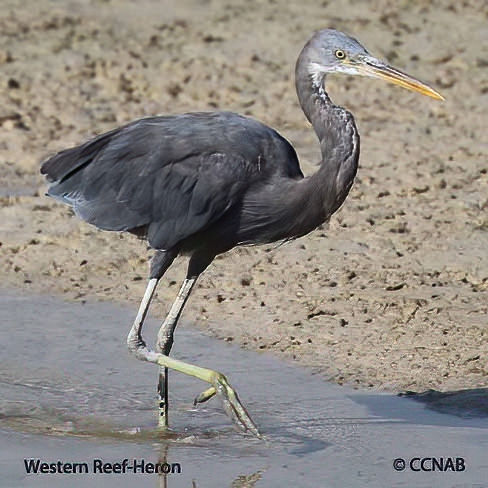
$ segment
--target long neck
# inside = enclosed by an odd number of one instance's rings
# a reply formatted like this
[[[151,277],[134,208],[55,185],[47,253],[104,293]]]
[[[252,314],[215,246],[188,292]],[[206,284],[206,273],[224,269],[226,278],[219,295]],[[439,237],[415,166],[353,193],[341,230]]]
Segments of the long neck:
[[[304,179],[278,178],[274,185],[263,185],[246,195],[241,211],[238,241],[242,243],[256,243],[275,242],[305,235],[329,219],[333,213],[339,209],[349,192],[358,168],[359,150],[359,135],[352,114],[333,104],[324,89],[324,75],[314,71],[305,47],[297,63],[296,78],[297,91],[300,103],[304,112],[314,129],[320,142],[322,157],[319,169],[311,176]]]
[[[312,125],[320,143],[322,158],[319,169],[303,183],[311,186],[310,191],[320,196],[324,220],[328,219],[341,206],[348,194],[357,172],[359,159],[359,135],[352,114],[344,109],[333,104],[325,90],[325,74],[316,68],[304,50],[298,60],[296,70],[296,88],[300,104],[307,118]]]

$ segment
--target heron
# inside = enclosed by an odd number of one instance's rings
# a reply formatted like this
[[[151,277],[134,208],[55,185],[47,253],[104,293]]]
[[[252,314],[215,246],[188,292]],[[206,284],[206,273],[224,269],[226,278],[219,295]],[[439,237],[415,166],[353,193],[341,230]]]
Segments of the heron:
[[[291,240],[306,235],[328,220],[343,204],[353,184],[358,168],[360,148],[360,138],[353,114],[332,102],[325,88],[328,74],[358,75],[382,79],[439,100],[444,98],[431,87],[370,54],[356,39],[334,29],[323,29],[313,34],[299,55],[295,71],[296,90],[301,108],[314,130],[319,142],[322,156],[316,172],[308,177],[302,173],[296,151],[290,143],[275,130],[252,118],[226,111],[202,112],[144,117],[104,133],[76,147],[64,150],[45,160],[40,168],[49,183],[47,194],[69,205],[80,218],[103,230],[131,233],[146,240],[153,250],[147,286],[127,339],[128,349],[139,359],[159,366],[158,387],[159,427],[168,428],[168,368],[197,378],[210,384],[195,400],[196,405],[218,395],[225,411],[243,431],[260,436],[259,430],[224,374],[170,357],[176,326],[197,279],[217,256],[237,246],[266,244]],[[142,333],[142,328],[158,283],[178,255],[189,256],[186,277],[159,330],[154,350],[148,347]]]

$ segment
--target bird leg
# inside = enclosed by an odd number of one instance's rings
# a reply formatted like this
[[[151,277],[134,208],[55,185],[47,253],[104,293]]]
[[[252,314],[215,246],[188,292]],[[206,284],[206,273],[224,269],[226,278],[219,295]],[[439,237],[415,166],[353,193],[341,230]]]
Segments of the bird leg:
[[[207,391],[212,390],[215,392],[210,396],[218,395],[222,401],[225,411],[238,426],[245,431],[253,434],[258,437],[261,437],[258,429],[241,403],[239,399],[236,391],[232,388],[227,379],[222,373],[209,369],[190,364],[167,356],[150,351],[147,351],[147,361],[154,362],[162,366],[205,381],[212,385]]]
[[[139,359],[145,360],[140,356],[139,352],[141,348],[145,348],[146,344],[142,336],[142,327],[148,312],[151,300],[152,300],[155,290],[159,281],[159,278],[151,278],[148,283],[136,317],[127,339],[127,344],[130,351]]]
[[[196,277],[185,279],[175,300],[166,318],[160,328],[158,335],[156,347],[156,351],[169,356],[174,340],[174,332],[183,309],[196,281]],[[158,422],[160,428],[167,428],[169,424],[168,413],[169,398],[168,397],[168,367],[161,367],[160,370],[158,384],[159,406],[159,415]]]
[[[168,368],[210,383],[211,387],[197,397],[197,402],[205,401],[217,394],[222,401],[225,411],[240,428],[255,435],[260,437],[259,431],[240,401],[235,391],[228,382],[227,378],[221,373],[177,360],[170,357],[164,353],[170,350],[173,342],[173,333],[182,310],[197,278],[186,278],[171,309],[158,334],[158,348],[163,352],[157,352],[149,350],[142,336],[142,326],[158,283],[160,278],[150,278],[136,318],[127,338],[127,343],[130,350],[138,359],[157,364],[164,370],[165,377]],[[167,388],[166,379],[165,380],[163,396],[167,397]],[[167,400],[162,407],[167,411]]]

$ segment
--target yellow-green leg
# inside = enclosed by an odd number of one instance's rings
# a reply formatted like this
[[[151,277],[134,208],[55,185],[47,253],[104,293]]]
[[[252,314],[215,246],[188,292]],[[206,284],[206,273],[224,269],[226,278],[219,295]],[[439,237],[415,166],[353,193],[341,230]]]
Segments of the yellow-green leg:
[[[127,341],[129,349],[139,359],[160,365],[159,389],[160,393],[159,404],[160,410],[159,425],[166,428],[168,424],[168,405],[167,370],[171,369],[187,375],[192,376],[207,382],[212,386],[196,397],[195,403],[201,403],[217,395],[222,401],[225,411],[240,428],[259,437],[259,431],[240,401],[235,390],[231,386],[226,378],[222,373],[171,358],[168,355],[173,343],[173,333],[184,306],[195,283],[196,278],[187,278],[184,282],[176,299],[171,308],[167,318],[163,323],[158,334],[157,352],[148,349],[142,335],[142,326],[159,280],[158,278],[153,278],[149,281],[135,321],[129,333]]]
[[[194,365],[160,354],[147,351],[147,360],[151,362],[155,362],[161,366],[205,381],[212,386],[196,398],[200,398],[199,402],[208,400],[216,394],[221,400],[225,410],[235,423],[244,430],[260,437],[259,431],[240,401],[236,391],[232,388],[227,379],[222,373],[209,369]]]

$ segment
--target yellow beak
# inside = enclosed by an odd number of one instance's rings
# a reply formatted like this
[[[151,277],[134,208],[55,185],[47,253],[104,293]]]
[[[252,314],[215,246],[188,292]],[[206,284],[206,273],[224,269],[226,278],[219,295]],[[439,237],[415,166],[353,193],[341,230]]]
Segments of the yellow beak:
[[[368,76],[383,79],[405,88],[431,97],[438,100],[444,100],[444,97],[439,93],[424,83],[399,70],[381,62],[366,61],[356,66],[359,73]]]

